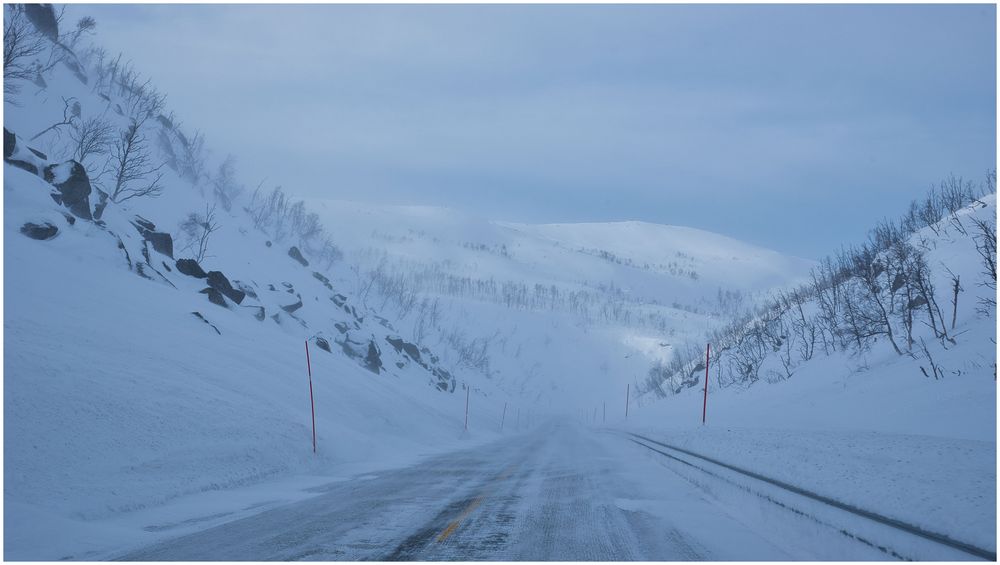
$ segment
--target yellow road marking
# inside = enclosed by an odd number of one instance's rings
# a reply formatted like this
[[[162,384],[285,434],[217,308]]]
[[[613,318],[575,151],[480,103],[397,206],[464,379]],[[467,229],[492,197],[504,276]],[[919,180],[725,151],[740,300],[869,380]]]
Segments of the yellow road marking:
[[[481,503],[492,492],[493,488],[489,488],[470,503],[456,519],[451,522],[439,535],[435,541],[441,542],[447,539],[456,530],[463,520],[467,518]],[[512,464],[489,486],[494,487],[511,475],[518,465]]]

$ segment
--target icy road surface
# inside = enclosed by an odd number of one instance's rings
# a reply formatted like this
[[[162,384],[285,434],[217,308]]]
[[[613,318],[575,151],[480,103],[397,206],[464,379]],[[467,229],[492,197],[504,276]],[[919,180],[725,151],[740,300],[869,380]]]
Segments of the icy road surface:
[[[755,497],[732,496],[723,484],[690,479],[672,469],[670,461],[615,434],[565,423],[552,423],[490,444],[433,458],[411,467],[323,486],[318,496],[167,541],[118,557],[129,560],[640,560],[892,559],[887,555],[851,539],[835,529],[811,522],[797,513]]]

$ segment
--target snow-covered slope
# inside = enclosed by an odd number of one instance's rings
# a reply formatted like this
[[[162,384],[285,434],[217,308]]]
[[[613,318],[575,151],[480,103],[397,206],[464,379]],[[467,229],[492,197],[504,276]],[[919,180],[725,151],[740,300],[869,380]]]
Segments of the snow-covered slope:
[[[714,350],[709,369],[706,423],[702,424],[705,396],[704,351],[678,374],[661,374],[660,391],[677,391],[660,396],[653,389],[641,397],[629,417],[628,424],[660,439],[865,508],[875,508],[890,516],[995,552],[996,544],[996,442],[997,420],[996,367],[996,291],[982,254],[984,240],[977,221],[996,230],[996,193],[990,193],[936,223],[909,235],[909,243],[923,252],[948,335],[939,337],[927,318],[922,302],[913,316],[926,322],[913,325],[914,344],[908,347],[899,301],[891,318],[902,353],[897,353],[885,335],[868,339],[860,352],[851,345],[826,352],[818,342],[807,359],[794,327],[784,326],[780,341],[762,353],[758,383],[731,380],[744,368],[738,345],[728,344],[722,352]],[[814,294],[803,302],[804,322],[793,313],[789,316],[807,329],[817,306]],[[961,280],[956,306],[952,273]],[[895,285],[884,284],[879,291],[887,294]],[[781,326],[769,309],[770,325]],[[850,300],[845,285],[839,300]]]

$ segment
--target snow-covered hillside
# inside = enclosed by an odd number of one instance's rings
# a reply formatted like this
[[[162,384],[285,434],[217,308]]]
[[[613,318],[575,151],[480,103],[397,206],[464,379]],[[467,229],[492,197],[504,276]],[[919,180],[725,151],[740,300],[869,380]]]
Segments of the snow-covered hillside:
[[[871,255],[880,283],[871,287],[885,306],[887,316],[875,325],[858,289],[850,288],[864,272],[857,269],[822,289],[838,291],[835,304],[807,287],[767,306],[727,331],[714,333],[705,399],[705,342],[689,346],[692,351],[650,371],[650,386],[631,413],[628,424],[671,443],[865,507],[880,509],[884,514],[994,551],[996,546],[996,436],[997,432],[995,258],[996,194],[987,187],[988,193],[901,239],[882,229],[898,254],[895,259],[886,251]],[[858,319],[868,319],[867,335],[858,335],[849,324],[852,311]],[[902,250],[918,251],[924,262],[899,263]],[[823,337],[819,328],[826,322],[844,325]],[[765,348],[749,349],[759,335],[767,339]],[[836,318],[818,319],[825,312],[836,313]],[[925,290],[932,300],[918,299]],[[898,352],[888,336],[895,336]]]

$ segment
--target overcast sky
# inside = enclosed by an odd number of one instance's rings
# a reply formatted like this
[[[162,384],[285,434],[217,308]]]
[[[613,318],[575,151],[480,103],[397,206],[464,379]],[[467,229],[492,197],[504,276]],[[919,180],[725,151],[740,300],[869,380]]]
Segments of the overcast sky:
[[[202,130],[215,154],[235,154],[243,182],[254,185],[264,177],[300,196],[444,205],[502,220],[533,222],[600,221],[634,219],[707,229],[797,255],[816,258],[847,242],[857,242],[877,219],[902,213],[908,202],[950,173],[980,178],[996,164],[996,21],[994,5],[938,6],[655,5],[651,6],[459,6],[75,5],[69,16],[93,15],[98,23],[96,40],[112,52],[121,51],[168,96],[168,104],[187,128]]]

